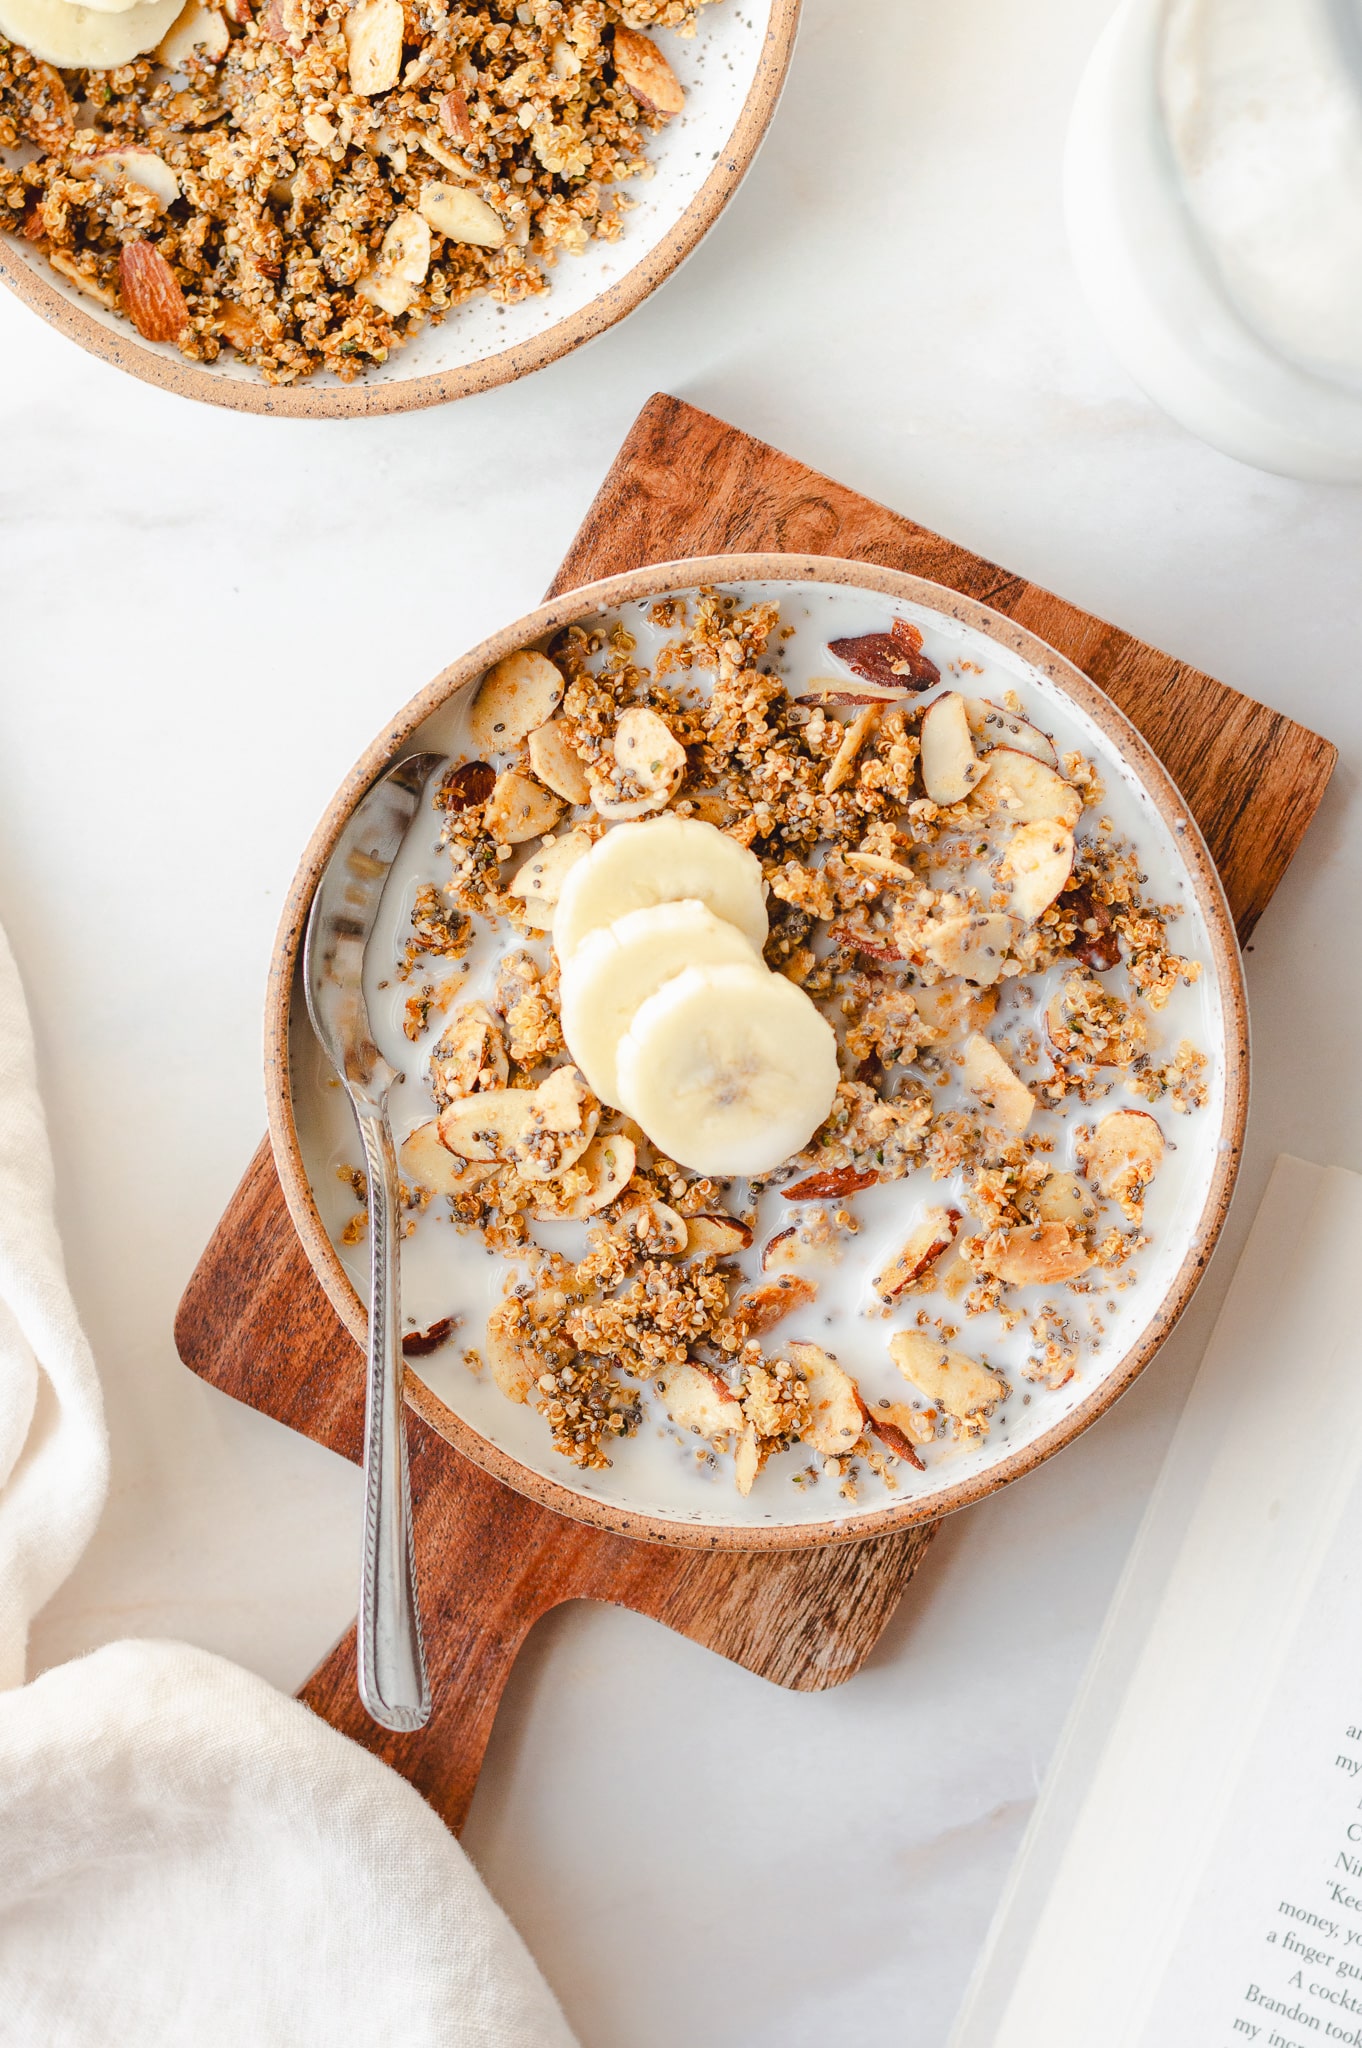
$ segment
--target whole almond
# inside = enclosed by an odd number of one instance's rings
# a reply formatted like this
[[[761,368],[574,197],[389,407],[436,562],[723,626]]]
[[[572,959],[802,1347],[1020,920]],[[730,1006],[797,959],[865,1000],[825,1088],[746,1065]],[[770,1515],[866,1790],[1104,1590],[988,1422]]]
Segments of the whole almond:
[[[176,340],[188,324],[188,309],[180,288],[170,268],[154,245],[141,239],[124,245],[119,262],[119,279],[124,309],[142,336],[150,341],[167,342]]]

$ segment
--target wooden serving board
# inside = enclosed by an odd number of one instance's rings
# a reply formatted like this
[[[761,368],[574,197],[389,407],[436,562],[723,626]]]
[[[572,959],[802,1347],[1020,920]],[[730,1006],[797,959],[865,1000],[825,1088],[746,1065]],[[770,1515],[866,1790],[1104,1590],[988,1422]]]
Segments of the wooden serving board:
[[[457,1830],[466,1816],[501,1692],[524,1636],[539,1616],[570,1598],[608,1600],[650,1616],[779,1684],[812,1691],[845,1682],[867,1657],[933,1536],[935,1524],[853,1545],[771,1554],[689,1551],[617,1537],[550,1512],[488,1477],[409,1411],[416,1546],[435,1712],[418,1735],[390,1735],[370,1722],[357,1702],[353,1628],[307,1683],[301,1696],[325,1719],[392,1763]],[[936,580],[1004,612],[1066,654],[1115,700],[1149,740],[1179,784],[1217,859],[1242,940],[1269,900],[1315,811],[1337,752],[1316,734],[676,399],[658,395],[642,411],[571,549],[550,594],[648,562],[767,550],[859,557]],[[185,1293],[175,1332],[183,1362],[214,1385],[354,1460],[361,1454],[362,1358],[316,1282],[288,1217],[267,1142],[262,1144]]]

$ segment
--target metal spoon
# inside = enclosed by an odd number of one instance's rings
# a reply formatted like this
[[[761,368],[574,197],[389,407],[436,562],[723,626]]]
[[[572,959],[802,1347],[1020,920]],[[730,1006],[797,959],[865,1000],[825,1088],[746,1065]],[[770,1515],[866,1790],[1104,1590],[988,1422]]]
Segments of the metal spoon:
[[[305,992],[310,1019],[349,1096],[364,1148],[368,1185],[370,1288],[364,1450],[365,1506],[358,1648],[358,1691],[369,1716],[385,1728],[407,1732],[425,1725],[431,1710],[414,1571],[401,1352],[397,1163],[386,1098],[396,1075],[374,1042],[363,991],[363,960],[392,864],[420,805],[423,790],[442,756],[418,753],[402,760],[371,789],[353,812],[320,879],[309,916],[304,952]]]

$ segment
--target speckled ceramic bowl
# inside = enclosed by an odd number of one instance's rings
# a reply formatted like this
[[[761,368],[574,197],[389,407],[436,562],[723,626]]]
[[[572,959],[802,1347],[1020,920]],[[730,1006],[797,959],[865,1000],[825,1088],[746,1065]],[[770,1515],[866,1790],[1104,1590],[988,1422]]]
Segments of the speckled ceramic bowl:
[[[562,595],[461,657],[398,715],[356,766],[314,834],[288,898],[274,954],[267,1006],[267,1089],[273,1147],[290,1212],[325,1291],[357,1341],[363,1341],[366,1246],[344,1247],[343,1224],[355,1201],[336,1170],[356,1155],[346,1105],[310,1032],[298,983],[299,946],[317,878],[353,806],[379,773],[407,750],[457,750],[467,695],[491,662],[572,622],[622,613],[631,631],[646,634],[648,604],[658,596],[717,584],[745,597],[775,596],[796,632],[779,657],[797,661],[801,634],[816,663],[826,635],[884,630],[890,614],[916,623],[937,665],[957,664],[963,687],[983,696],[1014,688],[1038,723],[1095,762],[1107,790],[1101,807],[1139,851],[1151,899],[1183,906],[1171,943],[1202,961],[1202,979],[1155,1020],[1169,1046],[1189,1027],[1209,1059],[1209,1100],[1192,1116],[1159,1113],[1172,1144],[1149,1197],[1150,1249],[1138,1256],[1136,1277],[1100,1302],[1102,1327],[1073,1380],[1053,1391],[1019,1375],[1004,1332],[984,1352],[1012,1387],[981,1444],[951,1444],[920,1473],[902,1467],[896,1492],[874,1478],[852,1502],[832,1482],[801,1486],[769,1465],[745,1500],[734,1490],[730,1460],[710,1470],[650,1416],[639,1436],[621,1443],[610,1470],[582,1474],[553,1452],[541,1417],[504,1399],[486,1374],[469,1373],[456,1343],[420,1360],[409,1383],[412,1404],[453,1446],[508,1484],[560,1512],[632,1536],[687,1545],[760,1549],[860,1539],[930,1519],[979,1499],[1053,1455],[1101,1415],[1147,1364],[1191,1297],[1220,1231],[1237,1171],[1247,1106],[1248,1026],[1238,950],[1220,882],[1196,825],[1168,776],[1124,715],[1067,660],[1019,626],[953,591],[876,565],[765,554],[648,567]],[[419,1326],[457,1310],[465,1318],[461,1341],[476,1346],[501,1281],[479,1240],[418,1229],[403,1256],[404,1307]],[[867,1399],[906,1393],[886,1354],[891,1325],[835,1305],[832,1279],[802,1326],[794,1316],[779,1334],[828,1342],[860,1378]],[[921,1202],[953,1199],[920,1170],[858,1198],[862,1231],[844,1250],[845,1276],[865,1291]],[[392,1098],[398,1136],[431,1114],[419,1061],[371,990],[374,1029],[395,1067],[412,1069]],[[410,902],[395,878],[373,939],[376,976],[406,928]]]
[[[476,298],[350,385],[325,374],[289,387],[272,386],[228,349],[211,366],[189,362],[172,345],[145,342],[130,323],[96,306],[58,275],[39,252],[9,234],[0,234],[0,278],[44,319],[97,356],[144,380],[180,394],[238,410],[288,417],[352,417],[416,409],[473,394],[532,372],[606,331],[640,304],[696,247],[740,185],[774,114],[793,48],[801,0],[722,0],[703,10],[694,39],[666,37],[668,55],[687,89],[687,108],[648,143],[654,175],[629,187],[632,204],[618,242],[592,242],[580,257],[564,258],[553,269],[551,291],[509,308]]]

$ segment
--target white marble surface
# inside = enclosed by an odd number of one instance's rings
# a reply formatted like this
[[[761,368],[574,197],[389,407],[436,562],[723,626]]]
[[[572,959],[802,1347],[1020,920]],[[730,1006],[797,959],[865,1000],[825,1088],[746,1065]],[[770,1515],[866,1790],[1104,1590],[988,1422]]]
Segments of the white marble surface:
[[[292,1687],[351,1616],[358,1479],[338,1461],[206,1389],[176,1364],[170,1322],[181,1287],[260,1133],[259,1000],[276,914],[298,852],[330,790],[389,711],[464,645],[535,602],[637,408],[655,387],[676,391],[1316,725],[1343,745],[1341,772],[1249,958],[1258,1072],[1249,1156],[1226,1244],[1196,1306],[1158,1364],[1098,1429],[1032,1479],[949,1525],[867,1670],[844,1691],[785,1695],[632,1615],[583,1608],[558,1614],[534,1638],[511,1683],[468,1831],[468,1845],[540,1957],[588,2048],[941,2047],[1252,1207],[1277,1149],[1362,1166],[1362,1096],[1350,1079],[1359,990],[1356,907],[1362,890],[1356,604],[1362,492],[1269,479],[1205,449],[1157,414],[1110,359],[1074,291],[1059,218],[1059,160],[1066,109],[1106,1],[809,0],[781,117],[745,188],[694,261],[621,330],[525,385],[442,411],[372,422],[296,425],[199,410],[116,376],[0,299],[0,903],[35,1009],[74,1285],[102,1364],[113,1438],[114,1492],[96,1543],[36,1629],[39,1668],[122,1633],[177,1635],[220,1650]]]

